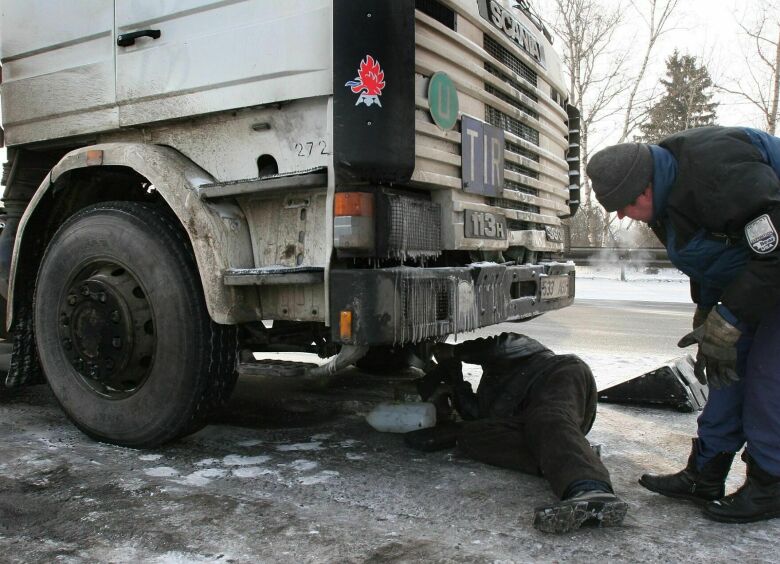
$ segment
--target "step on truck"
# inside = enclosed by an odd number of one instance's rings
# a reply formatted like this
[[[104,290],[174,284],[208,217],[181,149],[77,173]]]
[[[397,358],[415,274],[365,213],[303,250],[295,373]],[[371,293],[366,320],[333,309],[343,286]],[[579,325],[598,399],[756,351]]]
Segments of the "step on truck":
[[[448,336],[509,321],[520,321],[573,303],[575,266],[564,260],[562,221],[578,208],[578,111],[567,103],[560,65],[547,30],[525,0],[182,0],[139,2],[128,0],[7,0],[0,9],[1,102],[7,159],[3,171],[4,229],[0,238],[0,293],[7,302],[5,325],[13,350],[5,385],[13,388],[45,378],[65,412],[80,429],[99,440],[135,447],[153,446],[196,430],[227,400],[242,366],[251,371],[252,351],[306,351],[333,358],[307,375],[316,378],[357,362],[388,364],[402,351],[423,351]]]

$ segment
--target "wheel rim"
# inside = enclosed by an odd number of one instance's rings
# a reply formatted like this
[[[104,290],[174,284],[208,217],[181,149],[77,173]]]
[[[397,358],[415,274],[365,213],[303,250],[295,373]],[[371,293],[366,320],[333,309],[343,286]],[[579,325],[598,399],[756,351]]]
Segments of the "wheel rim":
[[[89,264],[67,283],[67,291],[60,300],[59,339],[62,351],[81,382],[98,395],[112,399],[126,398],[137,392],[147,382],[153,363],[156,339],[153,311],[146,292],[136,278],[124,266],[111,262],[103,261]]]

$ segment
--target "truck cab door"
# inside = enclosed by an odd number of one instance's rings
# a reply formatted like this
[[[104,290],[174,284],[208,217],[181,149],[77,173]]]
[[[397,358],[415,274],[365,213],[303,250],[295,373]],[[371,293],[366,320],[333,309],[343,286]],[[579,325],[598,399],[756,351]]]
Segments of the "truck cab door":
[[[332,86],[331,70],[330,3],[326,0],[287,0],[283,1],[247,0],[230,2],[211,0],[170,0],[163,2],[140,0],[115,0],[116,8],[117,96],[122,126],[153,122],[330,93]]]
[[[7,146],[81,134],[114,129],[119,125],[116,105],[113,28],[114,24],[114,4],[112,0],[80,0],[76,2],[63,2],[59,0],[21,0],[2,2],[0,22],[0,55],[3,67],[2,108]]]

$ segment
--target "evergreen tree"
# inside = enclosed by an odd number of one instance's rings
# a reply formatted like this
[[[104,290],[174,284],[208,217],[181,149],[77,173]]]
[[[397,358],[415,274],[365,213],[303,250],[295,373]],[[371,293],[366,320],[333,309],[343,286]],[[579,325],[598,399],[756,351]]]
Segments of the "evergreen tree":
[[[654,143],[667,136],[680,131],[702,126],[715,125],[717,103],[712,101],[712,82],[706,66],[697,64],[696,57],[688,55],[680,55],[676,50],[667,60],[667,78],[660,81],[666,91],[659,101],[649,109],[647,122],[639,127],[642,133],[641,142]]]

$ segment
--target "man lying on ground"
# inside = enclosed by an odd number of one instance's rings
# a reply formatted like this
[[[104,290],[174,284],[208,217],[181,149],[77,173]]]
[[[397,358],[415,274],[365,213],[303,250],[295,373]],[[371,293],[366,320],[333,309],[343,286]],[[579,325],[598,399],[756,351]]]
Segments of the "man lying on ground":
[[[621,524],[628,505],[614,494],[608,471],[585,437],[596,417],[597,390],[594,378],[588,365],[574,355],[557,355],[533,339],[520,334],[504,333],[498,336],[468,341],[458,345],[437,344],[436,355],[438,365],[421,380],[419,388],[424,400],[428,399],[441,382],[452,387],[453,406],[464,421],[408,433],[405,440],[409,446],[424,450],[456,446],[460,454],[482,462],[545,477],[560,501],[534,509],[534,527],[545,532],[564,533],[584,526],[613,526]],[[482,365],[483,373],[476,394],[462,376],[461,362]]]

